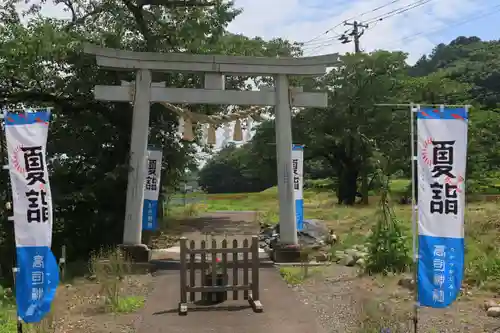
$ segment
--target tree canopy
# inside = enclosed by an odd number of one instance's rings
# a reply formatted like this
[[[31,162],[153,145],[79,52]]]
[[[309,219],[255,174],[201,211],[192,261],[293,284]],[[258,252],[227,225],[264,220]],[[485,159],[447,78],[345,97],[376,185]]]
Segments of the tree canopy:
[[[97,68],[94,57],[82,54],[83,43],[91,43],[106,47],[137,51],[266,56],[296,56],[301,52],[297,45],[281,39],[266,41],[260,38],[249,38],[227,32],[227,26],[241,11],[230,1],[207,7],[172,8],[163,6],[141,6],[130,0],[55,0],[54,3],[65,7],[71,19],[55,19],[42,16],[40,1],[28,1],[30,18],[25,24],[16,10],[17,0],[9,0],[0,5],[0,95],[4,107],[53,107],[47,148],[54,205],[54,248],[58,249],[63,244],[67,245],[69,257],[76,259],[103,245],[117,244],[122,240],[132,113],[131,103],[111,103],[95,101],[92,91],[94,85],[101,84],[119,85],[121,80],[134,81],[134,72],[116,72]],[[176,186],[186,169],[196,169],[196,149],[192,143],[179,141],[176,136],[177,118],[161,106],[154,104],[151,108],[149,143],[162,147],[164,156],[162,168],[162,195]],[[203,80],[201,75],[190,74],[158,73],[154,72],[153,81],[165,81],[168,87],[201,87]],[[230,77],[225,84],[229,89],[246,89],[248,77]],[[3,222],[0,226],[0,244],[12,244],[12,229]],[[1,173],[0,194],[1,202],[6,202],[9,196],[8,173]],[[223,107],[191,106],[198,112],[208,113],[225,112]],[[7,213],[2,206],[0,218],[6,222]]]
[[[458,37],[448,45],[440,44],[428,55],[423,56],[415,65],[409,66],[406,61],[407,55],[401,52],[390,52],[381,50],[369,53],[343,55],[341,64],[313,84],[315,88],[329,91],[328,109],[306,108],[295,114],[292,121],[294,143],[305,144],[305,179],[330,178],[339,199],[339,203],[352,204],[360,191],[365,201],[369,190],[376,186],[377,173],[381,172],[394,177],[410,177],[410,116],[409,107],[402,108],[377,106],[377,104],[419,103],[424,104],[469,104],[473,106],[470,117],[468,171],[471,188],[493,189],[499,152],[495,143],[494,128],[498,126],[500,118],[498,114],[500,87],[496,79],[500,73],[498,49],[500,45],[499,41],[482,41],[476,37]],[[274,178],[267,178],[263,185],[272,180],[276,185],[275,147],[268,144],[274,141],[274,125],[272,120],[260,124],[252,141],[237,149],[232,148],[231,159],[236,174],[249,167],[233,159],[247,160],[259,155],[259,161],[251,165],[254,175],[272,174]],[[227,154],[214,157],[218,164],[207,162],[200,175],[216,173],[213,169],[227,160]],[[236,188],[226,190],[233,193]],[[249,185],[244,191],[251,190]]]

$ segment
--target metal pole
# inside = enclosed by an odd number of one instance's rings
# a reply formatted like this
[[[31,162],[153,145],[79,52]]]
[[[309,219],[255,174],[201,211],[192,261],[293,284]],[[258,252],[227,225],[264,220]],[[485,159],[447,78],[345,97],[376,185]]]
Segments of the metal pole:
[[[17,333],[23,333],[23,328],[22,319],[21,319],[16,310],[17,324]],[[14,285],[14,290],[16,290],[16,275],[18,271],[18,268],[14,267],[13,266],[12,270]]]
[[[7,142],[4,139],[4,133],[0,133],[0,164],[5,171],[9,171],[8,164],[8,160],[7,158],[7,164],[5,160],[6,154],[4,150],[4,142]],[[18,270],[15,266],[16,266],[16,253],[14,250],[14,256],[13,260],[14,266],[12,269],[13,278],[14,292],[16,289],[16,274]],[[16,311],[17,329],[17,333],[22,333],[23,331],[22,319],[19,316],[17,310]],[[0,119],[4,119],[6,115],[7,111],[3,109],[0,113]],[[11,201],[9,194],[10,189],[7,187],[7,202]],[[5,132],[5,125],[0,123],[0,129],[3,129]],[[8,222],[12,221],[13,223],[13,218],[8,218],[7,220]],[[12,202],[10,211],[14,212],[13,211]],[[15,233],[13,232],[13,236],[15,237]],[[14,228],[13,224],[12,226],[13,230]],[[14,246],[15,244],[15,238],[14,240]],[[8,180],[7,183],[8,185]]]
[[[415,285],[414,288],[414,300],[413,323],[414,333],[418,333],[418,309],[419,305],[418,300],[418,293],[417,282],[418,272],[417,274],[418,266],[418,259],[417,236],[418,232],[417,227],[417,207],[415,191],[416,187],[415,178],[417,171],[416,169],[417,157],[415,153],[415,145],[416,141],[415,138],[414,121],[415,115],[414,113],[420,111],[420,105],[417,105],[415,109],[413,102],[410,106],[410,128],[411,141],[410,139],[411,147],[411,178],[412,176],[411,185],[412,197],[411,201],[412,217],[413,245],[413,277]]]

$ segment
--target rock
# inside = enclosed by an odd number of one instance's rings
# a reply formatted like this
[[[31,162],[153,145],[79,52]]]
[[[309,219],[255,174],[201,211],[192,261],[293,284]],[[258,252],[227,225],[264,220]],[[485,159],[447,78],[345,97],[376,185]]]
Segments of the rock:
[[[356,263],[357,259],[350,255],[346,255],[344,258],[339,261],[339,264],[350,267],[354,266]]]
[[[488,300],[484,302],[484,307],[485,311],[487,311],[491,308],[495,307],[499,307],[500,305],[496,302],[492,300]]]
[[[364,258],[361,258],[357,259],[357,260],[355,264],[361,267],[365,267],[365,265],[366,263]]]
[[[329,260],[329,257],[327,253],[325,252],[318,252],[320,253],[316,254],[315,258],[317,262],[324,262]]]
[[[347,258],[347,254],[343,251],[335,251],[334,255],[333,255],[336,262],[337,262],[345,258],[346,256]]]
[[[410,290],[414,290],[415,286],[415,282],[413,278],[414,277],[410,277],[407,276],[403,277],[398,281],[398,285],[402,287]]]
[[[349,250],[345,250],[345,253],[350,256],[351,256],[357,260],[357,259],[361,258],[365,258],[367,254],[358,250],[354,249],[347,249]]]
[[[500,317],[500,306],[496,306],[494,307],[490,307],[487,311],[487,315],[490,317]]]
[[[353,248],[360,252],[368,252],[368,248],[364,245],[356,245],[354,246],[353,247]]]

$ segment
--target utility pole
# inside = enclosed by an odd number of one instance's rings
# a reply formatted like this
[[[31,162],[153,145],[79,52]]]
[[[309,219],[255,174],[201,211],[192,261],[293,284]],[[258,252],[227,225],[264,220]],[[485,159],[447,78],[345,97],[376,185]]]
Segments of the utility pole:
[[[355,53],[359,53],[361,52],[359,44],[359,40],[362,35],[363,35],[365,30],[364,29],[368,28],[368,24],[363,24],[356,21],[353,21],[353,23],[344,22],[345,27],[346,26],[353,26],[352,31],[348,35],[353,37],[355,48]],[[351,41],[345,33],[338,39],[341,40],[343,44],[350,43]]]

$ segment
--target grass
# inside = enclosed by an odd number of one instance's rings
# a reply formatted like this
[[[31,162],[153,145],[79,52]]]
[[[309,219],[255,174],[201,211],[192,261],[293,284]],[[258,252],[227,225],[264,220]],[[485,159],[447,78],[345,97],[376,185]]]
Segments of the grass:
[[[298,285],[303,283],[307,279],[313,276],[313,275],[321,273],[321,268],[315,267],[309,268],[305,266],[303,267],[281,267],[279,270],[280,274],[285,281],[290,285]]]
[[[481,202],[467,203],[465,222],[466,253],[465,264],[465,282],[469,285],[477,287],[490,291],[497,291],[500,286],[500,219],[496,202]],[[333,193],[309,189],[304,191],[304,211],[306,219],[320,219],[339,236],[339,241],[333,250],[337,250],[364,243],[375,220],[377,197],[370,197],[370,205],[366,206],[357,205],[353,207],[339,206]],[[274,187],[259,193],[220,194],[214,195],[205,195],[205,200],[186,208],[182,207],[175,208],[179,212],[193,216],[204,212],[221,211],[258,211],[258,218],[260,222],[278,223],[278,189]],[[394,210],[397,217],[404,222],[403,230],[410,244],[411,242],[411,206],[394,204]],[[391,184],[391,192],[402,193],[408,184],[408,180],[393,180]],[[412,249],[412,244],[407,245]]]
[[[131,264],[119,249],[110,248],[96,252],[92,257],[89,264],[90,274],[95,276],[96,282],[85,283],[85,280],[76,287],[72,286],[70,290],[63,286],[58,289],[57,296],[52,305],[52,311],[38,324],[23,324],[24,333],[54,333],[58,322],[57,318],[64,316],[64,311],[73,307],[89,305],[88,310],[97,313],[102,313],[106,312],[111,314],[132,313],[143,307],[145,302],[145,297],[141,295],[131,295],[128,289],[131,285],[128,278],[132,273]],[[0,286],[0,333],[13,333],[17,331],[17,326],[14,296],[10,289],[5,289]],[[95,299],[103,300],[94,303]]]
[[[359,320],[357,332],[362,333],[405,333],[411,331],[410,326],[410,314],[403,314],[392,311],[381,302],[365,299],[360,305],[358,321]]]
[[[117,303],[114,309],[113,308],[114,312],[119,313],[131,313],[136,311],[140,309],[144,306],[145,300],[145,298],[141,296],[129,296],[127,297],[119,297],[117,301]]]

